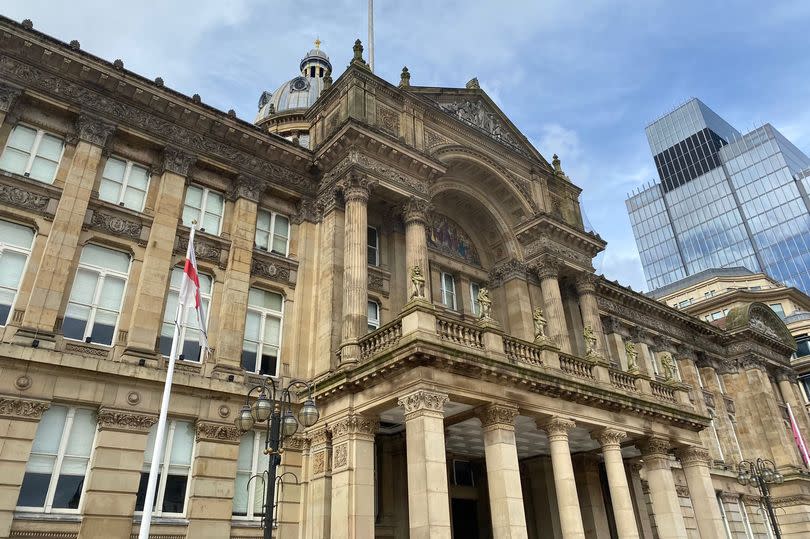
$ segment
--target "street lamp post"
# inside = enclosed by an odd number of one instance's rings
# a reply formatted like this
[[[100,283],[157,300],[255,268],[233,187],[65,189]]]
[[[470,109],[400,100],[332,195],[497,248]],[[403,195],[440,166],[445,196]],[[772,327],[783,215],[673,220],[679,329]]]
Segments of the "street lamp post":
[[[759,489],[762,499],[764,499],[770,522],[775,535],[776,539],[781,539],[781,535],[771,501],[769,484],[780,484],[784,482],[784,476],[778,471],[774,462],[768,459],[757,458],[756,461],[742,460],[738,465],[738,474],[737,479],[740,484],[755,486]]]
[[[276,471],[281,459],[281,448],[284,438],[290,437],[297,431],[299,423],[306,429],[316,423],[319,417],[319,413],[313,399],[313,389],[309,383],[298,380],[291,380],[286,388],[279,390],[274,379],[267,377],[262,384],[253,386],[246,395],[246,400],[235,421],[237,427],[243,432],[253,429],[255,425],[266,424],[265,445],[264,453],[269,455],[266,485],[266,491],[262,524],[264,531],[264,539],[272,539],[274,500],[276,481]],[[299,411],[297,420],[292,411],[291,390],[300,386],[307,387],[308,397]],[[258,390],[257,400],[251,406],[250,401],[251,394]]]

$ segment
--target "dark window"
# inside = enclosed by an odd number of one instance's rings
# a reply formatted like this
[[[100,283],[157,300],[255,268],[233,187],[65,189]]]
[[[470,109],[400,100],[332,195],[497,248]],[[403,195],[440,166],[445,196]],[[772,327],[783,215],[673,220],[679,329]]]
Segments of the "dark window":
[[[314,78],[316,74],[316,67],[314,66],[313,65],[310,69],[310,77],[312,77]]]
[[[469,461],[461,460],[454,460],[453,462],[454,484],[461,486],[474,486],[473,472],[471,464]]]
[[[797,338],[797,344],[796,357],[802,357],[810,355],[810,337],[806,336]],[[806,376],[806,377],[799,379],[803,381],[808,389],[810,389],[810,376]]]

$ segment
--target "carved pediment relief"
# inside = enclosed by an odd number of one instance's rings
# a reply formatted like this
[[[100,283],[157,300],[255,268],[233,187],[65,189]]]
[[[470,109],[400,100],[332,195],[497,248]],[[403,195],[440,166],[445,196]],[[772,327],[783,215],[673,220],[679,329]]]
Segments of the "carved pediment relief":
[[[782,343],[794,350],[797,344],[782,320],[767,305],[757,302],[750,304],[739,306],[730,310],[725,319],[725,329],[729,331],[748,329]]]

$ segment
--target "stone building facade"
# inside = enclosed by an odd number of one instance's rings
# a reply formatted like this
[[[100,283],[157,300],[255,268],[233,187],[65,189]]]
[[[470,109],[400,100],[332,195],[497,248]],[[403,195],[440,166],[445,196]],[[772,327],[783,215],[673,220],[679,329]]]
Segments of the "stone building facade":
[[[416,87],[405,70],[397,87],[370,73],[358,41],[353,62],[334,82],[325,71],[317,98],[300,113],[287,110],[292,136],[272,110],[259,127],[126,70],[120,60],[110,63],[7,18],[0,20],[0,323],[0,537],[125,538],[136,531],[143,505],[144,476],[153,458],[162,458],[153,538],[258,537],[262,490],[249,480],[265,463],[258,433],[241,434],[232,424],[249,386],[264,377],[314,380],[321,417],[317,425],[286,440],[276,516],[278,538],[769,537],[758,492],[736,483],[735,461],[760,456],[776,461],[786,480],[771,492],[784,538],[810,533],[810,480],[783,422],[783,403],[801,402],[790,360],[795,342],[773,311],[758,303],[741,306],[735,327],[721,329],[595,275],[591,262],[606,242],[583,227],[578,201],[580,190],[563,172],[558,159],[546,161],[472,79],[465,88]],[[201,225],[196,244],[211,353],[202,357],[190,321],[175,376],[165,455],[153,456],[154,430],[166,368],[167,327],[192,219]]]

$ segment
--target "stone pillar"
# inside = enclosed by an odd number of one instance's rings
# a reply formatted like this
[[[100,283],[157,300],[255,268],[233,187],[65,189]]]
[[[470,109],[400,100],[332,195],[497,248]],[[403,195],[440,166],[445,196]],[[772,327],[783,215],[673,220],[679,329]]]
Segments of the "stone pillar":
[[[562,534],[566,539],[584,539],[585,535],[579,503],[573,467],[568,440],[568,431],[576,425],[573,421],[559,417],[555,417],[547,421],[538,423],[538,428],[545,431],[548,435],[555,487]]]
[[[103,148],[115,127],[82,113],[76,122],[78,141],[46,242],[41,261],[23,317],[22,328],[52,334],[65,292],[69,294],[68,279],[73,273],[75,255]]]
[[[658,437],[650,437],[641,444],[641,449],[656,526],[660,539],[685,539],[687,535],[673,476],[670,466],[669,450],[670,446],[669,440]]]
[[[368,277],[367,270],[367,207],[372,181],[362,176],[350,175],[341,182],[345,200],[345,245],[343,287],[342,338],[340,349],[340,365],[359,362],[359,347],[356,340],[367,332],[367,303],[368,299],[367,288]]]
[[[607,359],[606,341],[597,302],[595,291],[597,276],[587,273],[579,276],[576,280],[576,288],[579,298],[579,303],[583,321],[583,325],[590,327],[596,340],[595,349],[596,354],[602,358]]]
[[[307,497],[304,509],[307,513],[303,537],[310,539],[329,539],[330,535],[332,488],[331,461],[332,449],[330,434],[326,426],[320,426],[308,432],[310,440],[309,460],[309,480],[307,486]]]
[[[600,443],[602,451],[616,527],[618,535],[621,539],[639,537],[630,491],[620,445],[621,440],[626,437],[626,432],[607,428],[597,432],[595,436]]]
[[[188,539],[200,537],[228,537],[230,533],[233,505],[233,500],[241,431],[234,425],[216,422],[197,421],[195,456],[192,466],[186,513],[189,523],[186,535]]]
[[[162,322],[162,314],[166,301],[166,288],[172,260],[179,219],[182,213],[187,175],[196,158],[168,146],[164,151],[160,168],[162,172],[159,182],[154,215],[145,252],[128,331],[127,353],[153,355]]]
[[[431,302],[431,296],[428,261],[427,234],[426,228],[429,203],[421,198],[412,197],[404,204],[402,212],[405,229],[405,256],[406,262],[405,275],[407,280],[406,287],[406,302],[411,299],[412,287],[410,280],[410,272],[415,265],[419,267],[425,280],[424,299]]]
[[[707,449],[695,446],[690,446],[679,449],[675,454],[681,462],[688,487],[697,524],[701,537],[724,537],[725,529],[715,496],[715,492],[710,474],[709,463],[711,458]]]
[[[564,353],[571,353],[571,347],[558,279],[559,265],[555,260],[548,258],[535,269],[540,280],[544,307],[544,315],[548,322],[548,333],[551,338],[560,348]]]
[[[504,299],[498,300],[504,304],[505,317],[510,335],[530,342],[534,341],[534,326],[532,316],[532,300],[527,279],[527,267],[524,262],[514,259],[510,259],[495,266],[490,272],[489,279],[491,289],[502,288]]]
[[[807,409],[803,403],[798,385],[795,381],[796,378],[794,373],[790,371],[780,371],[776,373],[776,378],[785,403],[790,404],[791,410],[806,442],[810,436],[810,418],[808,418]]]
[[[50,406],[50,402],[13,397],[0,396],[0,450],[0,507],[0,537],[9,537],[12,520],[33,442],[39,422],[43,414]]]
[[[234,202],[234,210],[231,222],[231,245],[229,253],[228,266],[223,286],[217,342],[216,348],[217,370],[228,371],[236,370],[241,374],[241,360],[253,251],[255,243],[255,230],[259,198],[264,188],[264,183],[258,179],[239,175],[231,195]]]
[[[0,83],[0,128],[4,125],[6,117],[11,110],[17,100],[22,93],[21,89],[2,83]]]
[[[448,398],[447,395],[425,390],[417,390],[398,399],[398,404],[405,410],[409,521],[410,539],[450,539],[451,532],[444,432],[444,405]]]
[[[309,378],[314,378],[336,367],[334,362],[340,343],[340,327],[342,319],[342,304],[341,289],[343,281],[344,237],[345,216],[336,188],[331,188],[320,194],[316,204],[323,209],[323,219],[318,227],[319,243],[318,241],[316,284],[317,295],[313,294],[317,301],[312,306],[315,311],[315,356],[312,361]]]
[[[333,458],[332,463],[331,539],[361,539],[375,537],[375,515],[374,438],[379,426],[379,420],[356,414],[352,414],[328,425],[332,435]]]
[[[98,426],[93,453],[86,476],[87,483],[83,501],[83,516],[79,534],[80,539],[105,539],[109,537],[127,537],[131,532],[134,509],[143,465],[148,433],[150,429],[157,421],[157,416],[107,408],[102,408],[98,415]]]
[[[516,443],[514,422],[519,412],[516,407],[498,404],[491,404],[478,412],[483,430],[489,500],[491,516],[493,539],[524,539],[528,537],[526,524]]]

